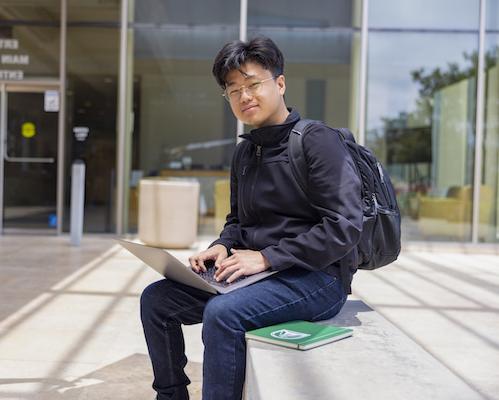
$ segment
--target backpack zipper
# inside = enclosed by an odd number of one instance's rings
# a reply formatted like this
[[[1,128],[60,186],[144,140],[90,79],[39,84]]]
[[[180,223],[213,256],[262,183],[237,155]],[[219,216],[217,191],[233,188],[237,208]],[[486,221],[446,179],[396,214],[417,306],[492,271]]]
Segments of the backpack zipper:
[[[379,205],[378,200],[377,202],[376,194],[374,193],[372,193],[372,198],[374,205],[374,214],[376,215],[378,211]]]
[[[384,184],[385,183],[384,178],[384,176],[382,168],[379,162],[377,162],[376,165],[380,175],[381,181]]]
[[[391,209],[393,207],[391,198],[389,195],[388,187],[387,186],[382,168],[380,162],[376,162],[376,165],[379,173],[382,186],[382,188],[384,196],[388,203],[388,205]]]

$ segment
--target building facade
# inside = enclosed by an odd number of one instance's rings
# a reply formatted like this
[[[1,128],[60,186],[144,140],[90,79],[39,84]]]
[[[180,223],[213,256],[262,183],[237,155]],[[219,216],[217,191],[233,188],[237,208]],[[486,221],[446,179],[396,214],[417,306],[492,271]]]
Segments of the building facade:
[[[71,166],[75,159],[84,160],[86,169],[84,232],[135,232],[137,225],[137,184],[141,177],[160,176],[175,179],[196,179],[201,182],[200,223],[201,233],[215,233],[220,224],[213,217],[224,201],[215,188],[228,177],[231,156],[239,134],[250,128],[236,122],[211,74],[212,59],[223,44],[230,40],[250,38],[260,34],[270,36],[282,49],[286,60],[287,104],[297,109],[303,117],[321,119],[333,126],[348,126],[357,136],[358,141],[372,149],[390,172],[401,208],[404,240],[479,242],[496,243],[499,239],[498,209],[499,203],[499,0],[311,0],[305,3],[297,0],[184,1],[172,0],[0,0],[0,224],[3,233],[26,231],[62,233],[69,230]]]

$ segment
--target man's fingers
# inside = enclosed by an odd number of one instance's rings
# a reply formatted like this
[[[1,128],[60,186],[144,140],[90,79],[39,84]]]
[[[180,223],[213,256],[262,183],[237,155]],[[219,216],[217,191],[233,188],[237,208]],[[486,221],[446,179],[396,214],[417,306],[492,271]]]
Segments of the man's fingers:
[[[195,259],[192,268],[194,271],[199,272],[200,270],[199,265],[197,259]]]
[[[192,269],[196,272],[200,272],[201,271],[206,272],[206,268],[204,265],[204,263],[202,263],[199,257],[191,257],[189,260],[191,264]]]
[[[211,261],[215,260],[215,266],[220,267],[223,261],[223,260],[227,258],[227,252],[224,246],[223,251],[218,248],[211,248],[206,250],[202,252],[189,257],[189,262],[193,270],[197,272],[201,271],[206,272],[207,266],[205,262],[209,260]]]
[[[198,265],[202,271],[206,272],[206,270],[207,270],[203,259],[199,259],[198,261]]]
[[[194,261],[190,263],[191,265],[192,270],[196,271],[194,272],[199,272],[199,268]]]
[[[238,270],[239,266],[240,265],[236,265],[234,266],[228,267],[221,270],[219,269],[217,272],[219,273],[215,275],[215,279],[218,281],[220,281],[224,280],[227,276],[231,275],[234,271]]]
[[[199,256],[195,257],[196,263],[197,266],[200,271],[206,272],[206,267],[204,263],[204,261],[208,258],[198,255]]]
[[[245,275],[243,270],[242,269],[238,269],[231,275],[230,276],[226,281],[228,282],[226,283],[231,283],[236,280],[240,277],[244,275]]]
[[[215,267],[218,268],[220,267],[222,262],[224,259],[224,255],[223,253],[219,253],[216,259],[215,263]]]
[[[215,278],[219,277],[224,271],[230,268],[241,266],[239,264],[239,262],[237,259],[233,259],[228,262],[226,261],[229,259],[225,259],[217,269],[215,272]]]
[[[232,256],[227,258],[220,263],[220,267],[222,268],[226,268],[231,266],[237,264],[239,260],[236,256]]]

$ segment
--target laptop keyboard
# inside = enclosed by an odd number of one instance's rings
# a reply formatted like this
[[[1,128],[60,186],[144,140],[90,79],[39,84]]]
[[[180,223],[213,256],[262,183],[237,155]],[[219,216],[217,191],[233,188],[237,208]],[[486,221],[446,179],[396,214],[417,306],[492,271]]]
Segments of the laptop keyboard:
[[[216,271],[216,270],[216,267],[208,268],[206,272],[201,271],[197,274],[211,284],[219,285],[223,287],[227,287],[228,286],[246,279],[246,276],[243,276],[230,283],[226,282],[226,280],[220,281],[220,282],[215,279],[214,275]]]

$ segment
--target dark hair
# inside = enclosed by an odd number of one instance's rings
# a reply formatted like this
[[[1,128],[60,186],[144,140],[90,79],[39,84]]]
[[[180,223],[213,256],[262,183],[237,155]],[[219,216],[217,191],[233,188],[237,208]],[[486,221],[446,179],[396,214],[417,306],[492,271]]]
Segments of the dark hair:
[[[228,73],[233,70],[240,70],[241,66],[247,62],[254,62],[261,65],[265,69],[271,71],[274,77],[283,74],[284,68],[284,59],[282,54],[278,47],[270,38],[263,36],[258,36],[247,42],[237,40],[229,42],[220,50],[215,59],[213,66],[212,72],[218,84],[225,89],[226,82],[225,80]]]

